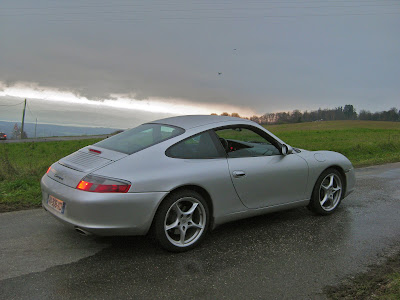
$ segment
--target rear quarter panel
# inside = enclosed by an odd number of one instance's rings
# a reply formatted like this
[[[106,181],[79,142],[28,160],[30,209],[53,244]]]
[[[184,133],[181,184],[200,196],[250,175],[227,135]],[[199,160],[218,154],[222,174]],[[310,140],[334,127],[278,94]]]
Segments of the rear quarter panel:
[[[238,197],[232,183],[229,172],[226,158],[208,159],[185,159],[171,158],[166,156],[164,147],[155,146],[131,155],[112,164],[106,166],[93,173],[104,176],[129,180],[132,184],[129,193],[164,192],[169,192],[177,188],[187,185],[196,185],[202,187],[209,193],[213,203],[213,207],[214,217],[217,218],[222,215],[242,211],[246,209]]]

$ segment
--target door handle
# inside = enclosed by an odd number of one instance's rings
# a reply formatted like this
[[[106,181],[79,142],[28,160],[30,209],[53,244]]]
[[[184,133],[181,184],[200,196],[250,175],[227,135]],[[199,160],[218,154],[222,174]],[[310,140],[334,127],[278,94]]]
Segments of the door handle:
[[[244,171],[233,171],[233,177],[237,178],[244,177],[246,175]]]

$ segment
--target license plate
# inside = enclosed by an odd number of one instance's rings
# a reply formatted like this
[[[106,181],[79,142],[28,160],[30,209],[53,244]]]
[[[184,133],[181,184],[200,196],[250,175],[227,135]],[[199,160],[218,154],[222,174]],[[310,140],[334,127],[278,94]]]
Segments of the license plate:
[[[48,205],[53,208],[57,211],[63,214],[65,209],[65,202],[59,199],[58,199],[51,195],[49,195],[48,200]]]

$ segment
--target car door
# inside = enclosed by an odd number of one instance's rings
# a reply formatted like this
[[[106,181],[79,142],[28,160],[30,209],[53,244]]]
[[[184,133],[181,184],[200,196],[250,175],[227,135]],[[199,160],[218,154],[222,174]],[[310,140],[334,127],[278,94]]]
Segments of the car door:
[[[220,129],[215,131],[227,153],[229,169],[233,184],[237,193],[244,205],[250,208],[258,208],[279,205],[297,201],[304,200],[306,187],[308,178],[308,166],[305,160],[296,154],[282,155],[278,149],[279,145],[273,138],[263,131],[255,127],[249,126],[237,126]]]

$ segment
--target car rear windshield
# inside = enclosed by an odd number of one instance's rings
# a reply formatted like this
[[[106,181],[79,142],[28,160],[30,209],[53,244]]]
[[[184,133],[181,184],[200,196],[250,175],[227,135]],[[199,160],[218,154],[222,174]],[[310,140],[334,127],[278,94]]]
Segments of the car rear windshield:
[[[181,134],[185,131],[181,128],[173,126],[160,124],[150,124],[144,124],[132,129],[127,130],[119,134],[106,139],[95,144],[96,146],[111,150],[120,152],[128,154],[132,154],[146,148]]]

